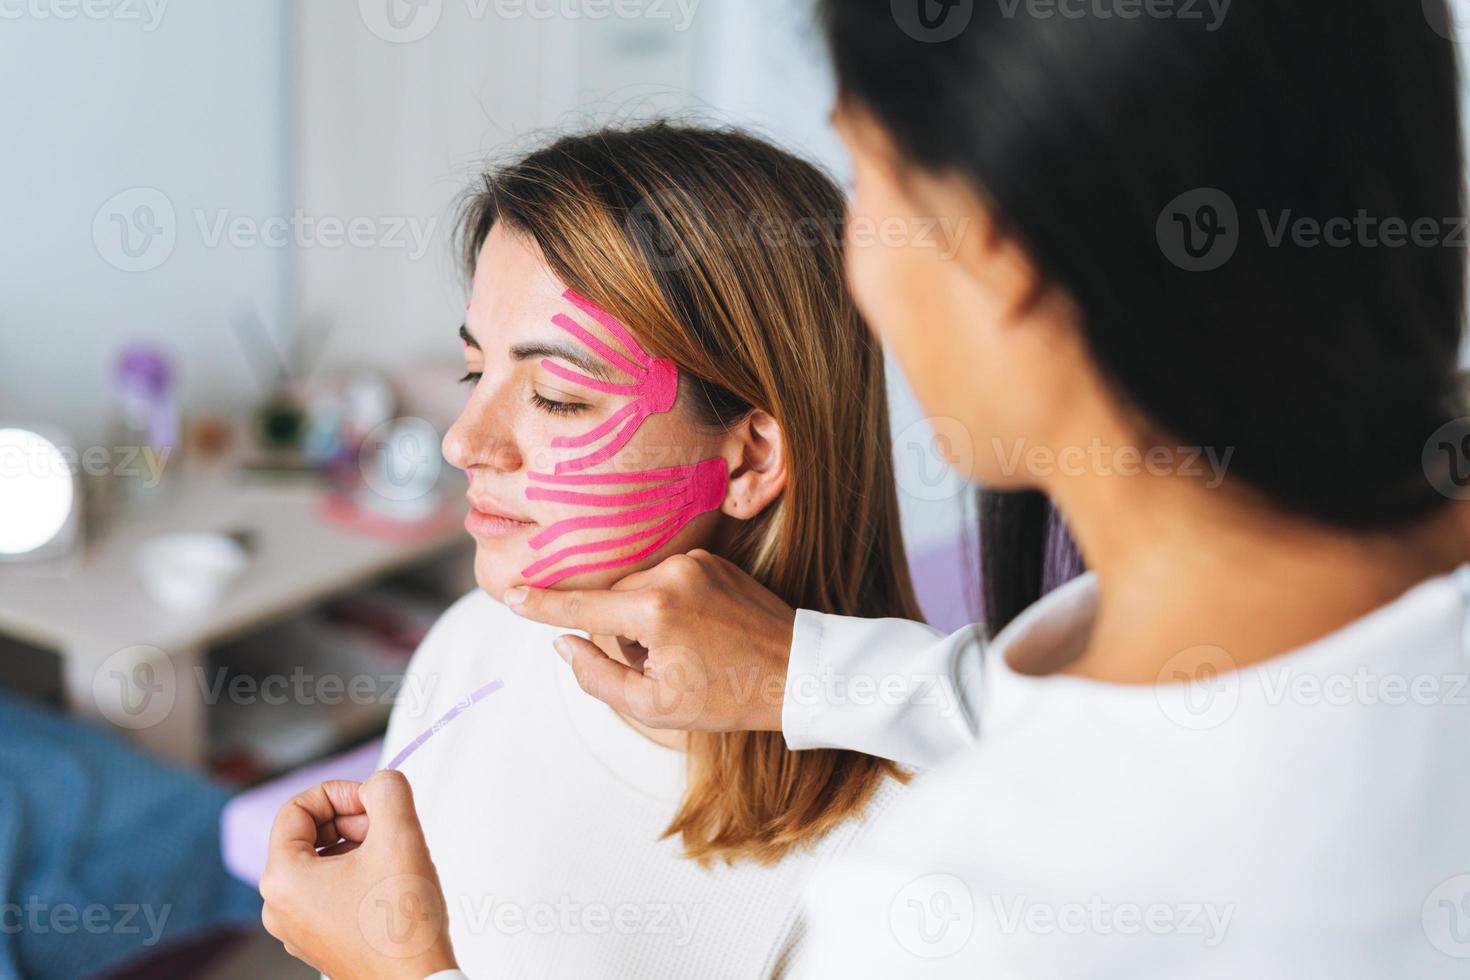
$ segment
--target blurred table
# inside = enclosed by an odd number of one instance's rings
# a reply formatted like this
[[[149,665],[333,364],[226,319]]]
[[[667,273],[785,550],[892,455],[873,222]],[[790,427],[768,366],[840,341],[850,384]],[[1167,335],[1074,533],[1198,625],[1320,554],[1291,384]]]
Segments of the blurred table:
[[[114,520],[70,556],[39,563],[0,564],[0,633],[60,653],[64,693],[71,712],[123,730],[138,742],[167,757],[198,766],[207,758],[208,736],[205,707],[218,694],[205,674],[207,649],[463,545],[462,508],[446,503],[445,517],[390,537],[352,530],[323,518],[325,491],[312,485],[247,482],[233,466],[175,473],[168,497],[144,515]],[[160,607],[147,592],[136,569],[137,548],[154,534],[185,531],[247,532],[252,536],[250,565],[221,602],[204,613],[184,616]]]

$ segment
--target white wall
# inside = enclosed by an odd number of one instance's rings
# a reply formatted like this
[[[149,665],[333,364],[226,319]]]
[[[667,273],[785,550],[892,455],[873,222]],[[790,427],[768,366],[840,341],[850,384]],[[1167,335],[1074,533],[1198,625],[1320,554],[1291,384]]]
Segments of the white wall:
[[[324,363],[328,367],[359,363],[402,364],[422,359],[459,360],[455,332],[463,315],[464,294],[451,241],[455,202],[491,159],[501,159],[544,138],[554,128],[589,124],[648,112],[677,110],[687,102],[693,48],[683,41],[686,32],[661,21],[589,20],[496,15],[496,4],[464,0],[444,0],[419,7],[422,19],[411,29],[395,32],[362,16],[367,7],[399,0],[363,0],[363,4],[313,3],[299,7],[301,106],[298,128],[299,201],[308,214],[365,217],[417,229],[427,245],[401,247],[386,236],[363,247],[302,249],[300,307],[306,320],[331,327]]]
[[[287,211],[292,171],[288,148],[291,77],[285,0],[104,0],[99,4],[5,4],[0,12],[0,187],[0,280],[0,419],[42,420],[67,427],[84,444],[103,439],[110,404],[112,368],[118,345],[137,338],[160,338],[179,360],[183,397],[198,407],[230,407],[256,389],[227,322],[232,309],[253,303],[268,322],[281,323],[290,305],[291,258],[286,249],[211,244],[205,232],[222,215],[262,217]],[[132,231],[137,260],[126,257],[114,216],[130,221],[142,205],[153,206],[153,226],[165,232],[149,241]],[[141,272],[118,266],[153,265]]]

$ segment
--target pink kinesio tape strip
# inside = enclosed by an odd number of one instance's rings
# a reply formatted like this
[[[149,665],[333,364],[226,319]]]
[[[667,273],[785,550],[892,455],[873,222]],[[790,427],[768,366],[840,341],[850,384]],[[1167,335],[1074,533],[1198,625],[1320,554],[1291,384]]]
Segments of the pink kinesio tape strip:
[[[604,393],[631,396],[631,400],[594,428],[576,436],[553,438],[551,445],[558,448],[584,448],[612,436],[597,449],[574,459],[556,463],[552,473],[530,472],[529,478],[549,486],[529,486],[526,492],[527,500],[541,500],[591,508],[617,508],[611,512],[563,519],[538,532],[528,544],[538,551],[567,533],[645,525],[628,533],[562,547],[527,566],[521,573],[536,587],[545,588],[572,575],[626,565],[653,554],[696,517],[721,506],[729,479],[726,460],[716,457],[688,465],[630,472],[580,473],[617,455],[649,415],[669,411],[677,400],[678,370],[673,361],[650,357],[621,322],[569,288],[562,296],[604,327],[625,350],[620,352],[565,315],[555,314],[553,322],[634,382],[621,384],[594,379],[544,358],[541,366],[559,377]],[[636,545],[631,554],[563,566],[568,559],[622,548]]]
[[[553,487],[529,486],[526,498],[595,507],[624,507],[611,513],[568,518],[553,523],[529,540],[532,548],[538,550],[571,531],[624,527],[651,521],[657,522],[628,534],[564,547],[527,566],[521,573],[534,587],[545,588],[569,576],[616,567],[641,560],[659,549],[695,517],[720,508],[728,481],[728,466],[723,458],[715,457],[690,465],[645,471],[599,474],[530,474],[532,479],[552,483]],[[630,554],[549,570],[575,556],[610,550],[646,541]],[[642,488],[621,492],[590,492],[556,488],[619,484],[653,484]]]
[[[578,436],[553,438],[552,447],[577,449],[593,445],[612,433],[612,438],[600,447],[579,457],[557,463],[553,471],[558,474],[580,471],[608,460],[625,446],[648,415],[670,411],[675,402],[678,389],[678,371],[673,361],[649,356],[618,320],[573,290],[567,288],[562,296],[604,327],[627,350],[625,355],[607,344],[565,314],[555,314],[552,321],[622,373],[634,379],[632,383],[620,384],[602,381],[565,367],[549,359],[543,359],[540,365],[549,372],[574,383],[605,393],[631,396],[632,400],[598,426]]]

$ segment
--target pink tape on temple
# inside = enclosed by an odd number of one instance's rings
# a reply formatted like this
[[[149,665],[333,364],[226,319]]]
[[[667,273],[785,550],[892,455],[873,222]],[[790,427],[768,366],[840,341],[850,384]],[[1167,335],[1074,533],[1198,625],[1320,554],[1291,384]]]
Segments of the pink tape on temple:
[[[718,508],[723,501],[728,481],[728,468],[724,458],[714,457],[695,464],[649,471],[606,474],[529,474],[534,479],[559,485],[581,485],[658,482],[653,486],[621,493],[586,494],[535,487],[527,488],[528,499],[550,499],[593,506],[637,506],[607,514],[561,519],[532,538],[529,545],[536,550],[571,531],[628,526],[663,517],[657,524],[622,536],[564,547],[521,570],[533,586],[544,589],[569,576],[633,563],[655,552],[695,517]],[[628,555],[563,567],[546,574],[541,573],[569,558],[637,543],[652,536],[653,540]]]
[[[611,434],[612,438],[600,447],[582,456],[557,463],[553,470],[558,474],[576,472],[606,461],[623,448],[648,416],[670,410],[677,399],[678,370],[671,360],[650,357],[618,320],[573,290],[567,288],[562,296],[604,327],[628,352],[626,356],[603,342],[569,317],[557,313],[552,321],[615,368],[635,380],[631,385],[599,381],[544,358],[541,363],[548,371],[562,378],[604,393],[630,395],[633,400],[596,428],[577,437],[556,437],[551,444],[554,448],[583,448]]]

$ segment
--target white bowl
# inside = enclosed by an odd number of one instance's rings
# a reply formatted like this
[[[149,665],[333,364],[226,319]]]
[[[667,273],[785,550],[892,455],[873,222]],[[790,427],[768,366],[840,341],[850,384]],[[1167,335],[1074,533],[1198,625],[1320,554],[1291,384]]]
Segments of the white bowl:
[[[137,558],[138,569],[147,590],[156,602],[175,613],[198,613],[217,605],[248,564],[247,552],[237,540],[223,534],[204,532],[183,532],[162,535],[150,539],[141,546]]]

